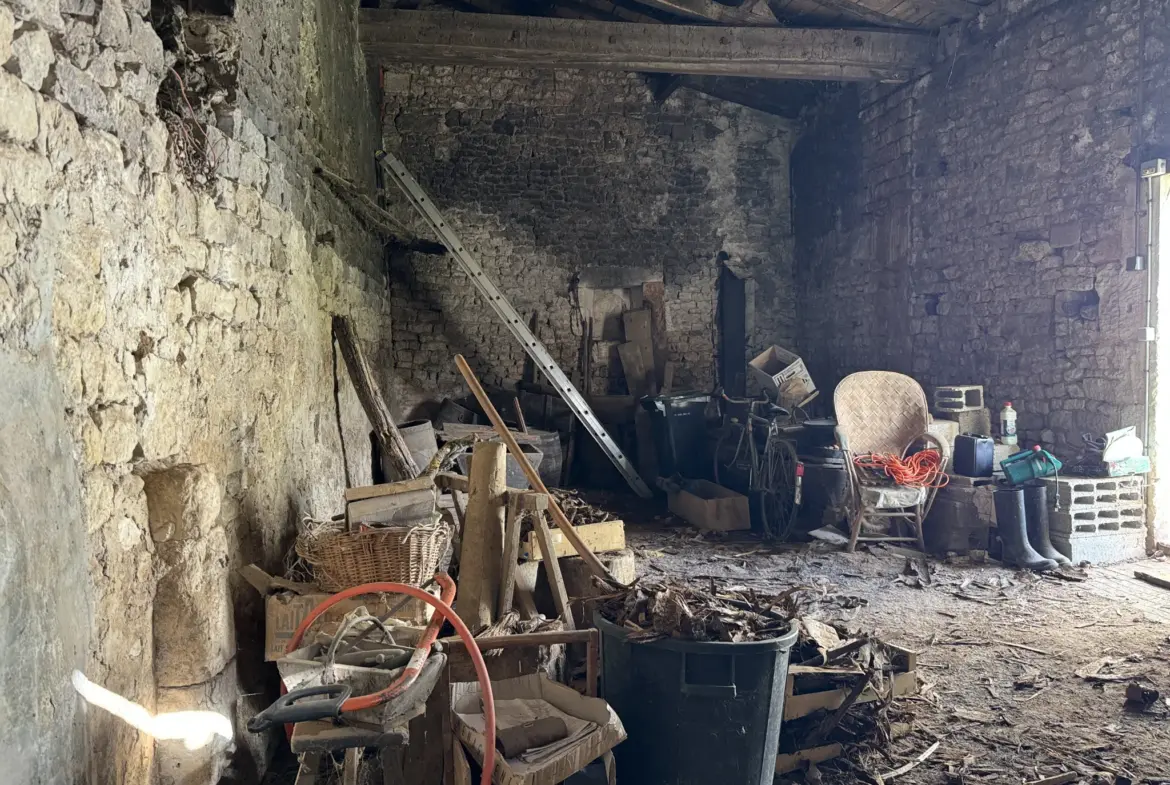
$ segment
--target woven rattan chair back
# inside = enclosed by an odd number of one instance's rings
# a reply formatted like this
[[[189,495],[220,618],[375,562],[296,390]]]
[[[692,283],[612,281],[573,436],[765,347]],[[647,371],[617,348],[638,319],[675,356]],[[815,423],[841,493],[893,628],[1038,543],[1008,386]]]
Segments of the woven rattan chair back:
[[[855,455],[874,453],[901,455],[910,442],[923,434],[929,423],[928,405],[924,391],[914,379],[899,373],[881,371],[865,371],[850,375],[839,383],[834,394],[834,404],[838,426],[848,440],[848,449]]]

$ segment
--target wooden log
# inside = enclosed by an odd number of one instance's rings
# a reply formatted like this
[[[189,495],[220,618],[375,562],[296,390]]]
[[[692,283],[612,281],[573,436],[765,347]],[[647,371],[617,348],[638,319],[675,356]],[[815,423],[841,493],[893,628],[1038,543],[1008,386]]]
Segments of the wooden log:
[[[520,497],[508,493],[506,509],[506,517],[499,597],[497,608],[497,618],[501,618],[512,609],[515,584],[515,578],[520,542],[520,528],[523,517],[520,507]]]
[[[533,515],[535,527],[543,558],[545,568],[556,609],[567,629],[575,629],[575,625],[569,598],[560,569],[555,547],[544,513],[538,512]]]
[[[523,620],[534,619],[539,615],[535,604],[535,589],[539,574],[540,563],[536,561],[532,561],[519,564],[514,575],[515,590],[514,603]]]
[[[471,390],[496,429],[504,443],[524,472],[533,490],[548,495],[549,491],[529,462],[462,355],[456,355],[455,359],[457,366]],[[579,555],[586,561],[597,576],[618,588],[626,585],[615,579],[579,536],[563,511],[550,494],[549,503],[549,510],[558,529],[573,545]]]
[[[505,513],[506,475],[506,448],[498,442],[479,442],[473,448],[469,484],[469,494],[461,543],[459,591],[455,601],[455,611],[474,633],[494,623],[503,547],[503,529]]]
[[[383,62],[546,68],[571,68],[770,78],[902,82],[911,78],[916,68],[928,66],[933,50],[932,36],[906,31],[778,27],[724,27],[709,25],[665,25],[521,16],[363,8],[360,14],[359,38],[367,56]]]
[[[356,339],[349,318],[334,314],[332,321],[333,332],[343,357],[352,383],[373,428],[381,450],[395,476],[394,480],[409,480],[418,477],[420,472],[392,418],[368,363]]]

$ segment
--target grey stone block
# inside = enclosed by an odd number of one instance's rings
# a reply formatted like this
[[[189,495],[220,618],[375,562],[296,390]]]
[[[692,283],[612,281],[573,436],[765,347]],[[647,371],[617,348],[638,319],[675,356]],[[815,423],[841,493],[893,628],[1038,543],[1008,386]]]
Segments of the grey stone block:
[[[34,90],[40,90],[47,75],[54,62],[54,54],[48,33],[40,29],[26,30],[13,42],[12,49],[13,61],[8,68]],[[0,43],[0,62],[6,60]]]
[[[1074,535],[1052,534],[1052,541],[1055,548],[1076,563],[1087,561],[1097,565],[1105,565],[1143,557],[1146,555],[1146,531],[1144,526],[1139,530],[1126,530],[1115,532]]]

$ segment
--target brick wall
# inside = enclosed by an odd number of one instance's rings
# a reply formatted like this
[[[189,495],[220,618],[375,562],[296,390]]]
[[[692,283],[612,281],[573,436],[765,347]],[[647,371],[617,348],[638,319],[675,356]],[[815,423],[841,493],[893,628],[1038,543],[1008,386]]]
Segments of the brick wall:
[[[1080,433],[1142,423],[1143,351],[1137,335],[1144,318],[1144,273],[1125,272],[1125,260],[1138,250],[1136,165],[1170,134],[1166,52],[1167,14],[1163,4],[1136,1],[997,3],[984,17],[944,34],[945,55],[929,74],[908,85],[844,92],[820,107],[808,136],[794,150],[798,286],[801,296],[801,347],[824,388],[854,370],[886,368],[911,373],[925,385],[984,383],[991,405],[1014,402],[1024,442],[1043,441],[1070,458],[1079,451]],[[1139,92],[1142,43],[1146,52],[1144,97]],[[809,204],[817,206],[816,220],[798,220]]]
[[[664,282],[668,354],[677,366],[676,387],[711,388],[715,378],[715,305],[720,252],[737,273],[754,281],[748,349],[793,339],[795,328],[788,173],[791,126],[778,118],[682,90],[663,105],[655,104],[641,75],[626,74],[424,67],[385,71],[385,141],[430,192],[487,271],[525,319],[535,314],[538,334],[565,370],[576,368],[580,342],[580,314],[572,288],[578,275],[582,284],[630,277]],[[450,358],[461,351],[488,383],[519,379],[524,355],[449,259],[417,256],[392,264],[392,298],[397,386],[394,403],[405,412],[419,402],[467,392]],[[595,347],[595,392],[612,392],[619,382],[606,376],[611,359],[608,343]]]

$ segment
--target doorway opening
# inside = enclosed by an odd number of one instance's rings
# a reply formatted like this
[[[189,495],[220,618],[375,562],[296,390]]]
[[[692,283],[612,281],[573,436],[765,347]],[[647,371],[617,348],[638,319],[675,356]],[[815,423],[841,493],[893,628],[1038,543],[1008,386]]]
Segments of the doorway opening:
[[[717,287],[718,372],[720,385],[730,397],[743,398],[746,394],[747,314],[747,280],[736,275],[726,264],[721,264]],[[727,261],[727,255],[721,251],[719,258],[720,263]]]

